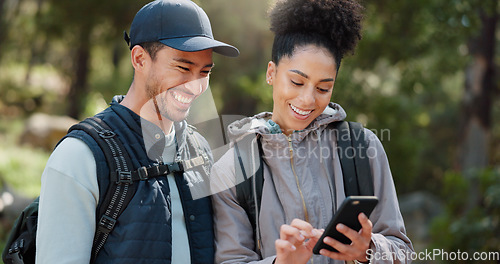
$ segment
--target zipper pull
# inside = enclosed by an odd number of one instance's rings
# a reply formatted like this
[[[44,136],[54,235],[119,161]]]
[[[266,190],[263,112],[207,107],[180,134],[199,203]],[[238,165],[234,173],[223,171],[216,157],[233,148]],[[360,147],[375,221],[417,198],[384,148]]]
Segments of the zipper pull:
[[[290,156],[293,157],[293,151],[292,142],[291,135],[289,136],[287,136],[288,142],[289,142],[289,146]]]

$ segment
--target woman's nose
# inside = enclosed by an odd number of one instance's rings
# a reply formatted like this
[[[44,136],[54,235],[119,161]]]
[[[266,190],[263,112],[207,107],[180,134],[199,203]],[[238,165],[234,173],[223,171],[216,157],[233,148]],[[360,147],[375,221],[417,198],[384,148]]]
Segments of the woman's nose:
[[[300,96],[302,101],[304,104],[304,106],[313,106],[315,103],[315,91],[314,87],[307,87],[307,89],[303,89],[303,90]]]

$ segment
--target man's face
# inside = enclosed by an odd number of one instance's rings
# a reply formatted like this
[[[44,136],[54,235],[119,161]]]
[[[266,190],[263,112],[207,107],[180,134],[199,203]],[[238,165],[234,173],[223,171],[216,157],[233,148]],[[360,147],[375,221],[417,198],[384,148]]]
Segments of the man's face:
[[[194,52],[184,52],[166,46],[158,51],[147,74],[146,87],[147,96],[151,99],[156,99],[159,112],[162,116],[170,120],[178,122],[185,119],[194,100],[207,89],[210,72],[213,66],[212,55],[212,50],[210,49]]]

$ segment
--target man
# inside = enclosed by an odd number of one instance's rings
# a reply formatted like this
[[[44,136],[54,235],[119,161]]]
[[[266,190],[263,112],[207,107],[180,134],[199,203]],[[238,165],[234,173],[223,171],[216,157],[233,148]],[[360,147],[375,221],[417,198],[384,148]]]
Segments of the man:
[[[43,173],[38,222],[36,263],[88,263],[94,259],[98,263],[213,263],[213,235],[210,198],[192,200],[190,193],[191,178],[196,179],[194,172],[176,173],[140,181],[134,196],[119,218],[102,248],[96,256],[91,256],[93,241],[96,230],[96,210],[105,194],[104,186],[109,184],[109,172],[103,153],[94,140],[84,133],[70,133],[53,152]],[[212,51],[235,58],[239,53],[237,49],[224,43],[214,40],[208,17],[202,9],[189,0],[158,0],[145,5],[137,14],[132,23],[129,37],[125,33],[125,38],[131,49],[131,62],[134,69],[134,79],[125,97],[115,97],[109,108],[96,115],[112,128],[126,148],[135,169],[160,162],[168,163],[189,156],[188,145],[185,141],[188,133],[195,134],[200,141],[201,149],[209,150],[207,143],[183,121],[192,103],[208,87],[208,77],[213,66]]]

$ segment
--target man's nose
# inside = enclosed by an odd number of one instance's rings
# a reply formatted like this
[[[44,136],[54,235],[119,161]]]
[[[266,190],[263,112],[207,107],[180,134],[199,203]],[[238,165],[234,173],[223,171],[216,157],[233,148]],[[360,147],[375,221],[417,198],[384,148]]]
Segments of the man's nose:
[[[204,92],[207,89],[208,85],[208,77],[203,77],[205,78],[200,78],[189,81],[184,85],[188,91],[197,96]]]

